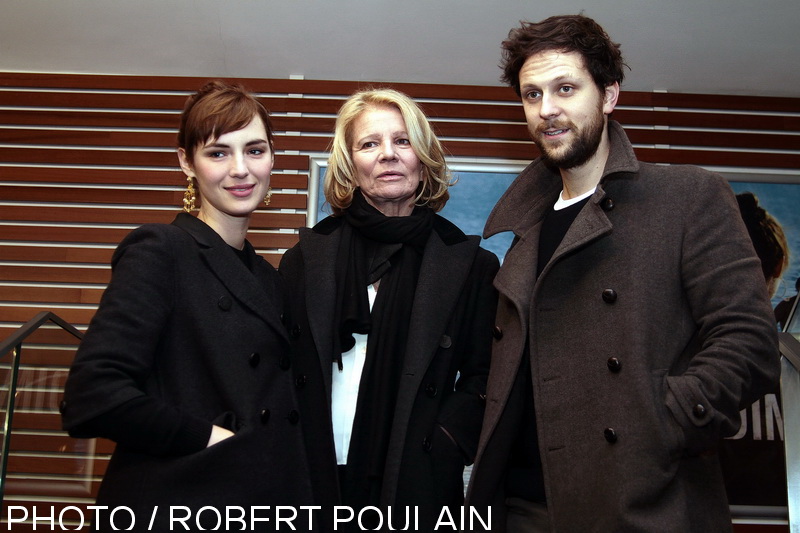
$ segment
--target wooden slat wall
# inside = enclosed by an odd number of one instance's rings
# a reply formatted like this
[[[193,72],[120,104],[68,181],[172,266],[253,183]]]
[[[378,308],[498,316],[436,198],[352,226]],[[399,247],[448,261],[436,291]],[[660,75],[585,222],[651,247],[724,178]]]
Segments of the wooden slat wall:
[[[144,222],[170,222],[180,208],[185,180],[177,165],[174,147],[178,116],[187,96],[206,81],[199,78],[0,73],[0,340],[41,310],[53,311],[80,329],[86,328],[110,275],[109,261],[114,248],[126,233]],[[520,104],[510,88],[409,84],[370,84],[336,81],[238,79],[261,98],[272,114],[277,135],[272,204],[255,214],[248,238],[271,263],[277,264],[283,252],[297,242],[297,229],[305,224],[311,155],[319,157],[327,150],[336,112],[344,97],[365,86],[392,86],[416,98],[430,117],[448,152],[458,159],[531,161],[537,153],[529,140]],[[660,163],[690,163],[730,172],[767,173],[800,183],[800,99],[631,92],[623,91],[614,117],[625,126],[641,160]],[[96,446],[94,471],[89,473],[88,493],[69,495],[74,444],[60,433],[57,412],[51,409],[22,409],[16,418],[10,465],[15,477],[5,503],[30,506],[89,504],[112,446],[100,441]],[[27,373],[48,369],[52,404],[75,350],[45,331],[40,345],[24,353],[23,367]],[[25,480],[47,478],[51,490]]]

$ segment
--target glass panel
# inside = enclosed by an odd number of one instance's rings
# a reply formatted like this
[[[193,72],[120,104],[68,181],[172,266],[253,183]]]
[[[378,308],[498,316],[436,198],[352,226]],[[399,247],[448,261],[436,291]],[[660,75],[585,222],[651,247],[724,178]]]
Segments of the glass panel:
[[[72,439],[62,430],[59,406],[63,396],[63,387],[79,341],[73,334],[48,321],[25,338],[19,348],[13,348],[0,355],[0,397],[2,413],[5,471],[2,497],[4,510],[2,522],[13,521],[1,529],[20,527],[24,523],[35,528],[50,529],[50,520],[33,522],[34,513],[39,517],[54,515],[59,529],[59,514],[64,508],[63,524],[71,530],[80,524],[80,515],[74,510],[66,509],[72,505],[82,510],[87,520],[92,514],[84,509],[92,503],[113,447],[112,443],[99,439]],[[13,372],[17,365],[15,381]]]

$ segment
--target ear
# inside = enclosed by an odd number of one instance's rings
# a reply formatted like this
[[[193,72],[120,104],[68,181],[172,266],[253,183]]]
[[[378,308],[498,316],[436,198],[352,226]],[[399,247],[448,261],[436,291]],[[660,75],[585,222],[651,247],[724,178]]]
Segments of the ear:
[[[185,148],[178,148],[177,153],[179,161],[180,167],[187,177],[194,177],[195,173],[192,165],[189,161]]]
[[[616,105],[619,95],[620,89],[618,81],[614,83],[606,87],[605,87],[603,95],[603,113],[606,115],[610,115],[613,111]]]

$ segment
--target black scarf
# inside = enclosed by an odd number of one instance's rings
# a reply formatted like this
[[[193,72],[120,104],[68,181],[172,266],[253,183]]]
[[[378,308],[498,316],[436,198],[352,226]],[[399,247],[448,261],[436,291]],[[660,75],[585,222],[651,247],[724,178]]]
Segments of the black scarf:
[[[354,507],[379,504],[383,473],[407,341],[412,306],[425,244],[433,228],[434,212],[427,207],[415,207],[410,216],[386,217],[367,202],[357,189],[351,205],[344,213],[344,221],[336,267],[337,295],[336,301],[338,334],[334,336],[334,357],[341,368],[341,354],[354,346],[353,333],[368,334],[366,361],[361,381],[342,495],[345,504]],[[371,314],[366,287],[380,279],[378,294]]]

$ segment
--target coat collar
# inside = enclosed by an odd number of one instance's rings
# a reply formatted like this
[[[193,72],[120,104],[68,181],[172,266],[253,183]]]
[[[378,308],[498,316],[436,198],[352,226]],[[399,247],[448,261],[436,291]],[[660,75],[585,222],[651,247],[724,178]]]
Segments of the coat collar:
[[[547,167],[541,158],[537,158],[518,176],[496,204],[488,218],[484,230],[484,238],[505,231],[512,231],[519,237],[540,221],[546,212],[554,203],[563,187],[559,173]],[[597,191],[590,202],[597,204],[603,198],[603,185],[613,174],[639,172],[639,163],[624,130],[618,122],[610,120],[608,124],[608,131],[610,148],[609,156]]]
[[[609,155],[600,183],[588,203],[575,220],[540,277],[536,278],[535,267],[538,261],[539,228],[546,212],[552,207],[563,187],[559,173],[547,167],[540,158],[532,162],[518,177],[500,199],[488,218],[484,231],[486,237],[505,231],[513,231],[516,237],[515,243],[507,253],[503,265],[495,280],[495,286],[515,304],[520,315],[527,324],[528,305],[539,281],[546,276],[547,272],[560,257],[610,232],[613,227],[601,203],[606,197],[607,184],[622,173],[637,173],[639,165],[632,148],[622,127],[616,121],[609,121],[608,127],[610,147]]]
[[[279,333],[280,337],[288,342],[288,336],[279,315],[282,306],[281,297],[276,284],[261,282],[266,278],[264,269],[272,268],[260,261],[251,244],[245,240],[245,250],[254,266],[255,275],[249,271],[226,242],[209,226],[202,221],[187,213],[179,213],[172,224],[187,232],[197,242],[200,256],[209,268],[225,287],[230,291],[231,295],[243,304],[251,311]]]
[[[479,237],[468,237],[454,225],[439,215],[434,220],[434,229],[426,244],[420,271],[410,327],[413,334],[407,346],[406,369],[421,380],[430,360],[434,355],[453,308],[458,300],[464,280],[469,272],[479,245]],[[330,318],[335,315],[335,273],[332,267],[336,262],[340,239],[341,218],[329,216],[312,229],[304,228],[300,229],[300,243],[304,264],[306,284],[305,296],[309,326],[319,355],[328,395],[330,390],[332,368],[333,330],[330,326]]]

